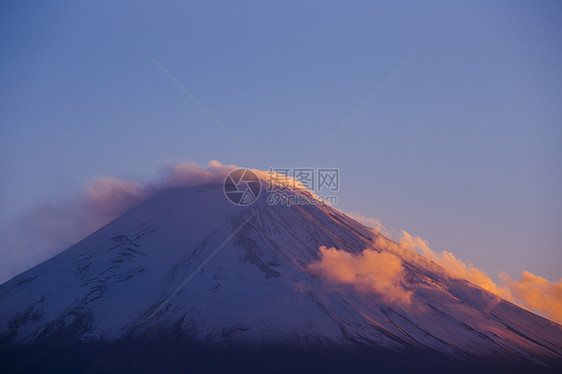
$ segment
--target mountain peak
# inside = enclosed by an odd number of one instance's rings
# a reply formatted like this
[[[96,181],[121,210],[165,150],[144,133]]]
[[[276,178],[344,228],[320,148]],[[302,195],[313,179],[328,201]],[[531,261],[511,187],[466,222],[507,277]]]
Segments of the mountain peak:
[[[460,359],[469,357],[508,358],[543,364],[560,361],[562,357],[562,329],[559,325],[524,310],[466,281],[449,277],[436,265],[413,252],[399,250],[397,244],[322,202],[307,204],[270,204],[267,175],[256,172],[262,189],[252,204],[232,204],[227,195],[229,188],[217,183],[164,189],[62,253],[0,285],[0,340],[4,346],[44,344],[53,341],[68,344],[79,343],[114,344],[124,339],[149,340],[172,334],[182,341],[196,342],[216,347],[258,347],[264,344],[280,344],[297,349],[323,349],[327,347],[359,347],[398,352],[405,350],[429,351]],[[397,288],[408,292],[410,303],[389,295]],[[303,187],[285,192],[309,197],[314,196]],[[349,278],[345,262],[360,269]],[[231,183],[238,184],[245,177],[238,175]]]

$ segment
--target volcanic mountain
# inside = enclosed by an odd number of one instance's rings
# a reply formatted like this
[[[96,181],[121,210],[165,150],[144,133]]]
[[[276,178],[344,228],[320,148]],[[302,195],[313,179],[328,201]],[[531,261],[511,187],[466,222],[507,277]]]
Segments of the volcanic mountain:
[[[180,372],[352,372],[405,371],[428,372],[513,370],[555,372],[562,367],[562,326],[497,297],[465,280],[452,277],[438,265],[411,251],[393,251],[401,263],[402,275],[399,286],[409,295],[407,301],[378,292],[371,292],[327,279],[312,266],[321,260],[321,246],[359,256],[366,248],[381,254],[390,251],[391,240],[325,204],[269,205],[266,191],[252,204],[237,207],[226,199],[222,184],[208,184],[199,186],[170,188],[154,195],[67,250],[0,285],[0,364],[3,371]],[[313,202],[314,195],[299,188],[290,192]]]

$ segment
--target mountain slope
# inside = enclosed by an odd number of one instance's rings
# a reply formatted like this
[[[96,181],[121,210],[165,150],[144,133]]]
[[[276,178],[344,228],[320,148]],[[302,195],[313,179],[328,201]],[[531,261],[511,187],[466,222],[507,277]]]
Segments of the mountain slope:
[[[0,286],[0,345],[6,349],[44,344],[107,344],[123,341],[151,341],[167,335],[206,346],[248,349],[277,346],[313,350],[360,347],[395,352],[435,352],[464,361],[475,358],[522,361],[545,367],[562,361],[562,327],[557,324],[520,308],[466,281],[449,277],[439,266],[414,253],[395,253],[401,260],[405,275],[404,288],[412,293],[412,303],[407,305],[378,293],[359,292],[353,288],[326,282],[320,275],[311,271],[310,265],[319,259],[319,246],[334,247],[357,255],[367,247],[383,253],[386,249],[379,245],[388,239],[326,205],[269,206],[264,193],[253,205],[241,207],[230,204],[224,196],[221,184],[171,189],[151,198],[62,253],[14,278]],[[306,190],[296,194],[309,195]]]

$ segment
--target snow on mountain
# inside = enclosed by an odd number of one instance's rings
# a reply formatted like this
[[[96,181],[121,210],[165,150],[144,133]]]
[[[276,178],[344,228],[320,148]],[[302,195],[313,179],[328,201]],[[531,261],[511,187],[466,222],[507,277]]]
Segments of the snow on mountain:
[[[413,294],[409,306],[375,293],[360,292],[344,285],[331,284],[309,268],[319,257],[319,247],[326,246],[357,254],[367,248],[385,252],[380,243],[389,240],[327,205],[268,205],[265,191],[254,204],[242,207],[231,204],[225,197],[221,185],[209,185],[169,189],[145,201],[67,250],[0,285],[0,347],[29,345],[39,342],[111,342],[123,339],[145,339],[172,334],[209,345],[249,347],[276,344],[315,349],[338,346],[365,346],[392,350],[415,349],[437,351],[457,358],[480,357],[527,360],[542,365],[562,361],[562,326],[518,307],[464,280],[449,277],[439,266],[414,253],[398,253],[405,273],[403,287]],[[308,191],[295,191],[303,196],[310,196]]]

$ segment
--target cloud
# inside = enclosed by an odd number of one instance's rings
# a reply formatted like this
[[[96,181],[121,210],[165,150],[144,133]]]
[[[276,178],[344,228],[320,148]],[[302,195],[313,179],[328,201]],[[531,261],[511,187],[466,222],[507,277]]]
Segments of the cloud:
[[[402,285],[404,281],[404,270],[400,258],[389,252],[378,252],[374,250],[368,249],[359,254],[355,255],[345,251],[323,246],[319,248],[321,258],[307,267],[312,272],[322,275],[327,282],[334,284],[344,284],[353,286],[356,290],[363,293],[374,292],[388,302],[399,302],[408,306],[411,302],[412,292],[405,289]]]
[[[505,287],[512,296],[512,301],[532,310],[539,312],[551,319],[562,324],[562,279],[558,282],[551,282],[544,278],[531,273],[527,271],[523,271],[520,280],[514,280],[505,273],[500,274],[500,277],[504,283]]]
[[[427,241],[418,236],[411,235],[403,229],[399,235],[392,235],[392,231],[386,229],[378,219],[369,218],[357,213],[345,213],[350,217],[380,232],[394,240],[390,240],[384,237],[376,237],[375,247],[396,254],[402,259],[410,261],[419,261],[419,257],[413,256],[413,252],[417,252],[427,259],[441,266],[448,276],[467,280],[476,285],[504,299],[512,302],[524,308],[540,314],[558,323],[562,323],[562,278],[557,282],[553,282],[527,271],[523,271],[519,280],[514,279],[504,273],[500,273],[500,283],[496,282],[484,271],[469,263],[458,258],[450,251],[435,252],[429,246]],[[336,280],[340,278],[333,275],[332,279]],[[337,267],[337,263],[332,266]]]
[[[192,162],[186,163],[168,164],[164,166],[159,180],[147,185],[147,190],[153,195],[163,189],[178,187],[187,187],[215,183],[222,183],[228,173],[238,167],[235,165],[225,165],[215,160],[209,162],[207,167],[204,167],[199,164]]]
[[[234,165],[226,165],[212,159],[206,167],[193,162],[177,163],[168,163],[162,166],[155,179],[144,184],[136,180],[119,178],[111,176],[98,176],[90,180],[82,194],[75,198],[41,203],[18,217],[12,227],[0,227],[0,253],[3,260],[0,264],[0,283],[64,250],[124,213],[129,209],[165,189],[177,187],[188,187],[223,182],[227,174],[238,167]],[[281,184],[286,183],[298,189],[306,189],[298,180],[267,171],[252,169],[265,183]]]
[[[143,186],[137,181],[120,179],[115,177],[97,177],[90,182],[84,197],[86,207],[93,216],[98,218],[102,221],[110,220],[146,198],[148,193]]]
[[[376,218],[365,217],[358,212],[342,212],[342,213],[366,226],[374,229],[384,235],[389,235],[389,230],[383,226],[380,220]]]
[[[84,200],[89,216],[100,220],[104,224],[117,217],[132,207],[165,189],[179,187],[186,187],[223,182],[227,174],[238,166],[232,165],[225,165],[215,160],[211,160],[206,168],[194,162],[187,163],[165,164],[155,181],[143,184],[137,181],[110,177],[96,177],[89,184],[85,194]]]
[[[500,287],[483,271],[470,264],[456,258],[452,252],[444,251],[437,253],[430,249],[427,242],[420,237],[412,236],[404,230],[402,230],[402,236],[400,239],[400,243],[403,247],[414,250],[419,250],[420,254],[432,261],[442,266],[451,276],[468,280],[482,288],[504,298],[509,299],[511,295],[505,289]]]
[[[444,251],[437,253],[430,249],[427,242],[419,237],[413,236],[402,229],[402,236],[399,241],[401,246],[407,249],[415,250],[428,259],[442,266],[449,276],[468,280],[474,284],[524,308],[541,314],[554,321],[562,324],[562,279],[558,282],[553,282],[541,277],[524,270],[520,280],[514,280],[505,273],[499,274],[502,284],[498,285],[489,277],[487,273],[471,264],[458,259],[452,252]]]
[[[222,183],[227,174],[237,166],[231,165],[224,165],[213,159],[206,168],[196,163],[165,164],[154,181],[142,184],[138,181],[113,177],[95,177],[88,184],[83,193],[78,198],[40,203],[34,208],[22,214],[11,227],[2,228],[0,247],[3,262],[0,265],[0,283],[62,251],[93,232],[141,202],[165,189],[183,186],[187,187],[213,183]]]

